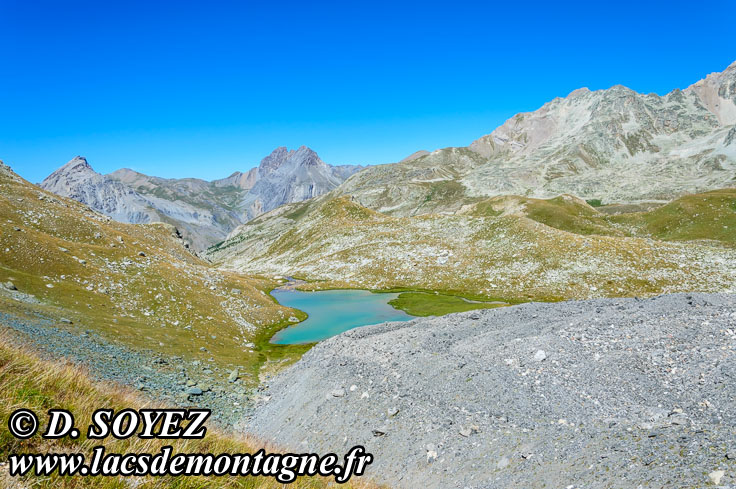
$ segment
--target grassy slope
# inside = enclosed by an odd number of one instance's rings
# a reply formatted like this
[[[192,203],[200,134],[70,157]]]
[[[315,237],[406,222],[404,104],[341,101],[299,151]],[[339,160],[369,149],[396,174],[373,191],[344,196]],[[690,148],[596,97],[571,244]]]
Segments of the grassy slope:
[[[91,452],[91,448],[101,443],[97,440],[86,440],[84,433],[94,410],[103,407],[118,411],[124,408],[151,408],[131,392],[119,386],[93,383],[75,367],[41,360],[0,335],[0,419],[7,420],[11,412],[18,408],[31,409],[39,415],[41,426],[45,426],[47,410],[53,408],[68,409],[73,413],[83,435],[78,439],[44,440],[37,436],[25,441],[16,439],[5,429],[0,430],[0,460],[6,460],[9,453]],[[6,467],[0,467],[0,487],[14,487],[14,482],[21,483],[16,487],[58,488],[62,489],[93,488],[111,489],[115,488],[138,487],[137,483],[144,483],[139,487],[154,488],[200,489],[211,488],[281,488],[285,486],[270,478],[198,477],[160,478],[51,477],[47,478],[28,477],[20,481],[9,476]],[[103,441],[106,452],[123,453],[157,453],[164,445],[172,445],[175,453],[254,453],[265,445],[255,440],[223,435],[208,427],[208,433],[203,440],[182,441],[176,440],[142,440],[136,437],[121,441],[110,438]],[[318,478],[303,478],[288,487],[299,489],[315,489],[328,487],[330,481]],[[356,479],[342,487],[355,489],[372,487]]]
[[[12,281],[21,293],[29,294],[40,303],[23,306],[39,309],[56,317],[67,317],[80,329],[96,330],[112,341],[120,341],[127,345],[200,360],[214,358],[215,363],[225,368],[236,366],[253,373],[252,379],[257,379],[262,366],[270,360],[286,358],[293,361],[303,352],[302,348],[273,346],[263,341],[265,337],[286,324],[287,317],[302,313],[278,305],[266,292],[276,284],[271,280],[218,271],[186,250],[168,225],[131,225],[119,223],[95,212],[75,201],[58,197],[28,183],[4,167],[0,167],[0,282]],[[10,300],[4,292],[0,291],[0,300]]]
[[[535,199],[512,196],[497,197],[476,204],[470,213],[481,216],[497,216],[509,211],[557,229],[583,235],[595,235],[645,237],[666,241],[690,241],[707,240],[729,246],[736,245],[736,188],[729,188],[680,197],[671,202],[648,211],[608,215],[601,213],[581,200],[568,196],[561,196],[551,199]]]
[[[731,246],[736,245],[736,189],[732,188],[684,196],[656,209],[646,212],[619,215],[607,218],[610,222],[632,227],[635,234],[649,235],[657,239],[676,241],[701,240],[712,240]]]
[[[492,198],[476,204],[469,213],[475,216],[490,216],[513,215],[525,217],[554,228],[582,235],[593,235],[622,236],[623,232],[613,227],[603,219],[600,213],[584,201],[568,195],[564,195],[549,199],[538,199],[514,196],[504,196]]]

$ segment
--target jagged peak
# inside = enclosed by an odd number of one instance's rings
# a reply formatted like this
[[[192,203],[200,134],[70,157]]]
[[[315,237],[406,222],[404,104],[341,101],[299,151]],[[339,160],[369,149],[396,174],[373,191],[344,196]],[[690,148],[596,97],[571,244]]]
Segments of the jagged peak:
[[[262,159],[259,165],[259,172],[263,177],[277,170],[288,158],[291,152],[286,147],[282,146],[276,148],[268,155]]]
[[[45,182],[55,179],[71,177],[72,175],[77,176],[83,175],[87,176],[98,175],[88,162],[86,158],[82,156],[76,156],[68,162],[60,167],[48,176],[44,181]]]
[[[92,168],[85,157],[80,155],[76,156],[59,169],[69,169],[69,170],[77,168],[83,168],[92,170]]]
[[[301,145],[296,151],[296,153],[303,154],[303,153],[310,154],[315,154],[316,156],[316,152],[307,146],[305,145]]]
[[[276,148],[268,155],[262,159],[261,164],[270,160],[279,160],[284,159],[291,153],[286,146],[281,146]]]
[[[731,76],[736,70],[736,60],[727,67],[727,68],[722,71],[709,73],[705,78],[701,79],[689,86],[686,90],[687,91],[700,87],[714,81],[718,82],[723,80],[725,75]]]
[[[309,147],[305,146],[300,146],[291,156],[295,161],[298,165],[313,166],[326,165],[319,157],[317,153]]]
[[[77,156],[47,176],[40,184],[43,189],[62,195],[58,190],[59,185],[67,185],[71,182],[76,182],[103,179],[108,178],[101,175],[95,171],[83,156]]]
[[[287,147],[279,147],[275,149],[261,161],[258,168],[260,176],[266,176],[276,171],[289,161],[289,165],[300,166],[311,166],[326,165],[319,157],[315,151],[304,144],[295,150],[288,150]]]

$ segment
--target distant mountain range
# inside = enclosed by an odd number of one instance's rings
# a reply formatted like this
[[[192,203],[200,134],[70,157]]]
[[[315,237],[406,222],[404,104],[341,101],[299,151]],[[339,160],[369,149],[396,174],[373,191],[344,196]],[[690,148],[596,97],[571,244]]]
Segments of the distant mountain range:
[[[290,151],[283,147],[278,148],[262,160],[259,166],[244,173],[236,172],[226,178],[209,182],[196,178],[168,179],[147,175],[128,169],[121,169],[106,175],[96,173],[84,157],[78,156],[48,176],[40,185],[44,189],[84,203],[96,210],[122,222],[133,223],[166,222],[176,226],[188,242],[197,250],[201,250],[224,239],[236,226],[284,204],[306,200],[329,192],[362,167],[353,165],[333,166],[324,163],[313,150],[303,146],[298,149]]]
[[[653,294],[689,290],[734,291],[736,262],[736,62],[723,72],[714,74],[684,90],[676,90],[664,96],[639,94],[622,86],[600,91],[576,90],[567,97],[555,99],[534,112],[516,115],[490,134],[465,147],[416,152],[398,163],[372,166],[356,174],[330,192],[309,201],[285,205],[237,227],[226,241],[210,248],[206,256],[217,265],[232,270],[303,277],[315,288],[418,289],[458,291],[484,298],[542,300]]]
[[[517,114],[487,136],[479,138],[467,147],[451,147],[428,152],[421,149],[397,163],[366,167],[325,165],[311,148],[302,147],[294,151],[278,147],[254,169],[210,182],[194,179],[160,179],[124,169],[102,176],[93,171],[83,158],[76,158],[52,174],[41,184],[43,188],[86,203],[93,208],[124,222],[149,222],[159,220],[176,225],[198,250],[242,232],[237,227],[281,206],[318,197],[324,201],[344,197],[365,208],[398,217],[431,214],[456,214],[483,200],[504,194],[547,199],[564,193],[604,204],[664,203],[676,197],[736,185],[736,62],[721,73],[714,73],[684,90],[675,90],[666,95],[641,94],[620,85],[604,90],[577,89],[564,98],[556,98],[534,112]]]
[[[491,133],[478,139],[468,146],[417,152],[396,164],[374,166],[352,177],[333,192],[334,196],[347,195],[365,207],[393,215],[405,216],[434,213],[455,213],[465,205],[489,197],[512,194],[540,198],[549,198],[565,193],[609,203],[626,203],[648,201],[664,202],[684,194],[736,185],[736,62],[722,72],[712,74],[684,90],[675,90],[664,96],[638,93],[620,85],[606,90],[591,91],[585,88],[574,91],[565,98],[556,98],[534,112],[517,114]]]

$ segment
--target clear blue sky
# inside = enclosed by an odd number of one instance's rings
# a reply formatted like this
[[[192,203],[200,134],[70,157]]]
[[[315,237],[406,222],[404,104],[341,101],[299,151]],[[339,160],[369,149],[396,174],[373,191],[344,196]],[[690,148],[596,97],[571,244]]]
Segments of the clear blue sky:
[[[0,0],[0,158],[34,183],[77,154],[85,155],[96,170],[107,173],[123,166],[165,177],[193,176],[211,179],[254,166],[276,146],[309,145],[327,162],[371,164],[396,161],[416,150],[465,145],[490,131],[517,112],[532,110],[583,85],[596,90],[620,83],[642,92],[664,93],[688,85],[736,60],[736,3],[732,0],[701,2],[494,2],[342,2],[315,4],[311,2],[106,2]]]

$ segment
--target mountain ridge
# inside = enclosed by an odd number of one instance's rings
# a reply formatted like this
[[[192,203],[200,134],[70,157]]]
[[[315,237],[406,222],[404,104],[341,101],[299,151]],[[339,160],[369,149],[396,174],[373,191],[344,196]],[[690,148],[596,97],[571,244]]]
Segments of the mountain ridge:
[[[365,167],[352,165],[329,166],[305,145],[292,151],[280,146],[264,158],[256,168],[210,182],[197,179],[162,179],[123,169],[107,175],[105,180],[90,176],[97,184],[110,186],[102,195],[80,190],[75,194],[103,208],[123,219],[183,221],[184,233],[200,250],[233,234],[238,226],[285,204],[318,198],[331,199],[346,196],[366,208],[398,217],[432,214],[457,214],[466,206],[500,195],[515,195],[546,200],[565,193],[608,204],[663,203],[683,195],[730,187],[736,182],[736,61],[723,71],[710,74],[685,89],[676,89],[664,95],[640,94],[620,84],[600,91],[580,88],[549,101],[536,110],[517,114],[489,133],[462,147],[441,148],[430,152],[420,150],[395,163]],[[58,170],[43,183],[63,192],[76,192],[59,184]],[[121,212],[105,200],[117,197],[133,202],[120,204]],[[90,166],[77,168],[77,175],[89,175]],[[62,167],[70,171],[80,162]],[[190,206],[179,210],[179,201]],[[47,182],[54,174],[56,184]],[[124,189],[109,181],[127,185]]]
[[[418,152],[397,163],[373,166],[349,179],[333,192],[333,196],[347,195],[369,208],[399,216],[433,213],[456,213],[462,206],[480,199],[508,193],[546,199],[568,192],[586,199],[600,199],[607,203],[664,202],[679,195],[706,191],[731,186],[736,176],[736,81],[736,62],[723,71],[713,73],[683,90],[677,89],[665,95],[641,94],[621,85],[601,90],[575,89],[566,97],[557,97],[534,111],[516,114],[490,133],[475,140],[465,147],[447,147],[426,153]],[[453,197],[438,203],[434,197],[439,193]]]
[[[119,221],[131,223],[166,222],[178,227],[187,241],[197,250],[202,250],[226,237],[236,226],[285,203],[311,198],[335,188],[348,176],[363,168],[355,165],[332,166],[325,163],[309,148],[304,146],[291,151],[284,147],[277,148],[262,160],[258,166],[245,172],[235,172],[228,177],[209,181],[196,178],[163,178],[149,175],[127,168],[120,169],[106,175],[97,174],[84,157],[77,156],[48,176],[40,185],[44,189],[79,201]]]

